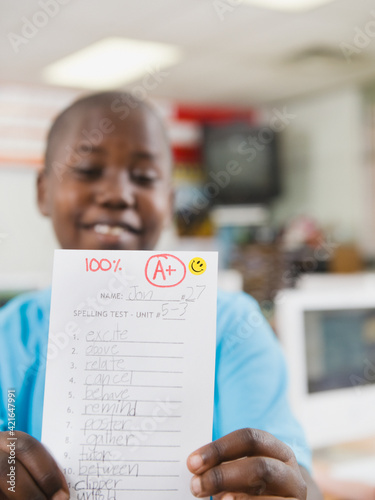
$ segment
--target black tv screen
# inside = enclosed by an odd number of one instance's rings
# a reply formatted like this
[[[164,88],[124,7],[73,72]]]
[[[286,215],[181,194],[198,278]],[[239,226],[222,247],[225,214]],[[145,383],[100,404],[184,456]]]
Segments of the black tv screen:
[[[204,130],[203,159],[208,183],[216,183],[220,189],[212,190],[216,194],[212,198],[212,204],[242,204],[265,203],[271,200],[280,193],[279,166],[278,158],[277,133],[273,132],[269,127],[257,128],[245,123],[240,122],[236,123],[206,126]]]

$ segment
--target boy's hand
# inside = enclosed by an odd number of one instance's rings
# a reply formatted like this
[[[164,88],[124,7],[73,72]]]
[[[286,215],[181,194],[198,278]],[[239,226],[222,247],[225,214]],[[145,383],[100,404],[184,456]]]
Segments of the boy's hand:
[[[261,498],[269,500],[288,499],[306,500],[307,488],[292,450],[286,445],[267,432],[253,429],[241,429],[219,439],[197,450],[188,457],[187,464],[190,471],[196,475],[192,478],[191,485],[192,492],[197,498],[213,496],[216,500],[244,500],[256,498]]]
[[[0,499],[26,500],[30,499],[51,500],[69,500],[68,486],[63,475],[55,461],[41,443],[26,433],[16,431],[10,440],[12,441],[17,437],[15,451],[15,463],[13,464],[8,445],[10,442],[9,437],[9,432],[0,432]],[[11,484],[7,482],[11,479],[8,475],[14,465],[15,465],[15,483],[14,492],[10,490]]]

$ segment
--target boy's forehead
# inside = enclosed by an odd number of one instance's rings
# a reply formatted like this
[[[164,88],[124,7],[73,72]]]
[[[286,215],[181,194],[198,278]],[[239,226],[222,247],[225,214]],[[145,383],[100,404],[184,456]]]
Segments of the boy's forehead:
[[[70,133],[71,136],[87,136],[87,132],[94,134],[97,130],[104,136],[109,136],[119,134],[130,134],[135,138],[151,140],[156,137],[159,143],[160,137],[164,135],[163,125],[151,110],[144,106],[131,110],[125,117],[111,110],[110,106],[100,105],[86,105],[71,110],[71,114],[67,118],[63,132]]]
[[[47,148],[50,161],[64,154],[71,147],[76,148],[88,141],[97,146],[111,147],[114,143],[123,147],[132,148],[148,149],[154,154],[165,156],[171,161],[170,146],[163,123],[153,110],[141,103],[134,109],[132,109],[124,116],[112,110],[110,105],[106,103],[94,103],[81,103],[67,110],[63,120],[59,124],[58,128],[49,139]]]

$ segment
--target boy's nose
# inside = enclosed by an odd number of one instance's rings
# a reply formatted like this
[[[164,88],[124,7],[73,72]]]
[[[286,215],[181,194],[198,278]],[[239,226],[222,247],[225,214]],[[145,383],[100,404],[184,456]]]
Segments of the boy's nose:
[[[136,200],[134,188],[130,179],[128,172],[120,171],[120,172],[108,174],[101,182],[97,194],[97,202],[101,205],[109,208],[122,209],[130,206],[134,206]]]

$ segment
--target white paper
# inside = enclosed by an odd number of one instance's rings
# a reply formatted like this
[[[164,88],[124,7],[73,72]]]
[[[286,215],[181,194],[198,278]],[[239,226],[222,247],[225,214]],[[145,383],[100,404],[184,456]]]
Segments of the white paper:
[[[79,500],[114,500],[131,499],[140,500],[193,499],[189,486],[191,475],[186,466],[186,459],[191,452],[211,441],[212,431],[216,329],[217,254],[213,252],[169,252],[56,250],[55,254],[43,421],[42,442],[47,446],[62,468],[68,481],[72,498]]]

